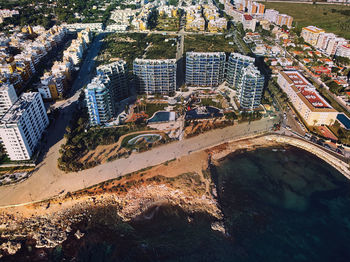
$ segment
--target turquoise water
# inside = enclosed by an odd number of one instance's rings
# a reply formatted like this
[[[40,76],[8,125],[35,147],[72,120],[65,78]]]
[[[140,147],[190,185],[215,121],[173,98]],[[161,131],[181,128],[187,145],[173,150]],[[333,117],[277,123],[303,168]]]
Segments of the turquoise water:
[[[170,120],[170,112],[162,111],[160,112],[156,112],[152,118],[147,121],[149,123],[155,122],[153,123],[160,122],[165,122]]]
[[[117,218],[108,212],[108,207],[99,211],[103,218],[95,219],[93,223],[86,221],[76,226],[86,233],[82,239],[77,240],[72,237],[59,248],[44,251],[48,260],[42,261],[71,261],[107,261],[236,261],[241,262],[260,261],[287,261],[350,262],[350,183],[339,173],[321,160],[306,152],[295,148],[284,150],[280,148],[277,152],[267,149],[260,149],[253,152],[246,152],[229,156],[216,167],[212,167],[212,174],[218,189],[219,202],[225,217],[225,225],[230,236],[225,236],[221,233],[212,231],[210,226],[213,219],[204,214],[185,214],[180,208],[168,206],[157,207],[148,212],[156,214],[151,220],[129,223],[120,223]],[[11,261],[22,261],[29,253],[24,251],[13,257]],[[37,257],[31,252],[29,262]]]

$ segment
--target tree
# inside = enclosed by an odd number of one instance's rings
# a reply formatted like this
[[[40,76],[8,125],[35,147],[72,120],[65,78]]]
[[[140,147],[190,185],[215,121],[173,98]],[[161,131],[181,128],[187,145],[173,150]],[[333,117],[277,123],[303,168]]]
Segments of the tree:
[[[282,29],[285,31],[288,31],[288,29],[287,25],[282,25]]]

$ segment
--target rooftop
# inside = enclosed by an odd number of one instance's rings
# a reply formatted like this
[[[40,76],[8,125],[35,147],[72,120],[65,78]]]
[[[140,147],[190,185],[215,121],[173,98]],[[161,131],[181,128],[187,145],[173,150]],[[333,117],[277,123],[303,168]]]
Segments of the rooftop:
[[[244,17],[245,20],[252,20],[253,19],[252,16],[245,14]]]
[[[38,94],[39,96],[39,93],[35,92],[29,92],[27,93],[23,93],[19,98],[5,114],[1,119],[0,122],[2,124],[14,124],[18,122],[23,114],[33,101]]]
[[[303,30],[306,29],[304,30],[310,31],[314,33],[317,33],[324,32],[324,30],[315,26],[306,26],[308,27],[304,27]]]
[[[296,89],[295,91],[304,98],[303,100],[308,102],[314,109],[334,109],[320,96],[315,87],[308,82],[302,74],[297,71],[285,71],[283,72],[288,78],[288,82],[292,84],[293,84]]]

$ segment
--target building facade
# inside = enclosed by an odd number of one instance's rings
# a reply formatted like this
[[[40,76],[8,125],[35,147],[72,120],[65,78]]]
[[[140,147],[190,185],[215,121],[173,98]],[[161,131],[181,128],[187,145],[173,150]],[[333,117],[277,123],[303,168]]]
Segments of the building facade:
[[[321,33],[325,33],[325,31],[324,30],[319,28],[315,26],[310,26],[302,28],[301,37],[303,37],[304,41],[312,45],[312,46],[316,46],[317,44],[318,38]]]
[[[87,86],[85,90],[85,100],[89,115],[90,121],[90,125],[94,126],[106,123],[113,117],[115,116],[117,112],[118,102],[128,96],[129,92],[128,70],[125,61],[120,60],[120,61],[101,66],[96,69],[97,75]]]
[[[127,98],[129,95],[130,87],[129,89],[128,72],[127,63],[123,60],[119,60],[119,61],[97,67],[96,71],[98,76],[99,75],[106,75],[111,81],[111,96],[114,102],[118,102],[123,99]]]
[[[226,56],[224,52],[209,52],[205,53],[199,52],[187,52],[186,55],[186,77],[185,75],[186,84],[191,86],[206,87],[215,87],[219,85],[224,81],[224,77],[226,60]]]
[[[297,71],[281,71],[279,73],[277,82],[285,93],[287,94],[292,104],[308,125],[312,126],[317,125],[329,125],[333,123],[336,119],[338,112],[329,105],[321,95],[317,92],[315,87],[307,81],[301,73]]]
[[[0,85],[0,118],[4,115],[17,100],[18,98],[14,87],[12,84],[4,83]]]
[[[242,69],[242,75],[241,80],[238,86],[237,93],[237,97],[240,104],[241,109],[246,110],[252,110],[258,108],[260,105],[263,92],[264,84],[264,77],[256,67],[252,63],[250,65]]]
[[[176,76],[177,66],[176,59],[135,59],[133,65],[133,71],[135,78],[135,83],[138,93],[145,94],[169,94],[175,92],[177,87],[176,84]]]
[[[45,129],[49,123],[45,108],[40,94],[36,92],[29,92],[21,95],[20,97],[5,114],[0,121],[0,135],[9,158],[14,161],[29,160],[33,154],[35,149],[39,142]]]
[[[255,60],[254,58],[247,56],[242,55],[238,53],[231,53],[228,60],[227,67],[227,77],[226,77],[228,85],[232,88],[237,89],[240,82],[242,75],[242,69],[252,64],[254,64]]]
[[[112,103],[112,98],[110,90],[111,83],[108,77],[101,76],[97,76],[88,84],[85,90],[85,99],[88,110],[90,122],[90,125],[93,126],[99,125],[107,122],[113,117],[114,113],[114,103]]]
[[[336,56],[345,57],[350,58],[350,44],[345,44],[347,45],[343,45],[339,46],[336,52]]]

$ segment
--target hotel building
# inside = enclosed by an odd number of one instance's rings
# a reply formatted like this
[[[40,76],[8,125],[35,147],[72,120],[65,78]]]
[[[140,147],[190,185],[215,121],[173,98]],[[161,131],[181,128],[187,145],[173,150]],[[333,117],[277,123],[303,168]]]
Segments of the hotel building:
[[[226,61],[226,56],[224,52],[206,52],[208,53],[200,52],[186,52],[186,84],[191,86],[206,87],[215,87],[221,84],[224,80],[225,65]]]
[[[313,85],[309,83],[301,73],[297,71],[281,71],[279,73],[277,82],[285,93],[287,94],[292,104],[308,125],[312,126],[317,125],[328,125],[332,123],[336,119],[338,112],[329,105],[321,96]]]
[[[0,120],[0,135],[6,151],[10,159],[14,161],[25,160],[29,160],[31,157],[45,129],[49,123],[45,108],[40,94],[36,92],[29,92],[21,95],[20,97],[11,107]]]

